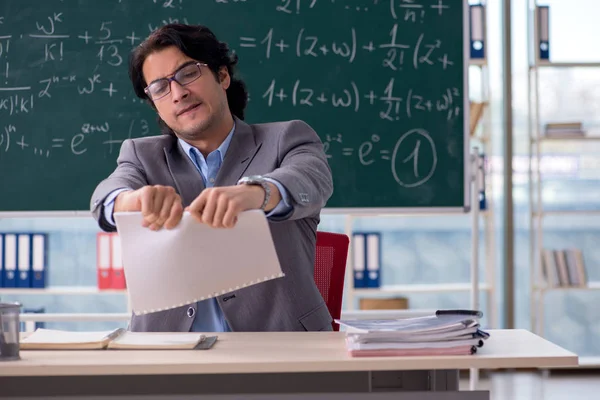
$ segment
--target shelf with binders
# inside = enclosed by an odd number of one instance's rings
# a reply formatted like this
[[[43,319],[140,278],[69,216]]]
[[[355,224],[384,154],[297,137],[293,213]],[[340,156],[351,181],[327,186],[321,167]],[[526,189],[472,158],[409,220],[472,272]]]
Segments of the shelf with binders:
[[[420,284],[383,285],[377,288],[358,288],[354,289],[355,295],[360,296],[366,295],[371,296],[375,294],[390,295],[398,295],[415,293],[450,292],[467,292],[471,290],[471,283],[463,283],[459,282],[457,283]],[[479,285],[479,291],[487,291],[491,290],[491,286],[482,281]]]
[[[0,232],[0,295],[7,295],[50,294],[56,295],[91,294],[101,294],[125,292],[126,282],[121,256],[121,245],[117,233],[97,233],[97,287],[75,285],[69,286],[53,285],[49,276],[49,234],[45,232]]]
[[[48,261],[48,234],[44,232],[0,232],[0,289],[5,288],[21,288],[25,289],[42,288],[46,286]]]
[[[543,68],[600,68],[600,62],[552,62],[548,61],[538,60],[536,64],[528,66],[530,69]]]
[[[586,127],[582,121],[569,121],[565,122],[549,122],[545,123],[543,130],[537,135],[529,137],[531,144],[544,144],[548,147],[559,146],[559,149],[569,143],[576,145],[581,142],[595,142],[600,141],[600,129],[596,126]]]
[[[600,209],[580,209],[582,210],[576,209],[561,210],[559,209],[551,210],[547,210],[537,211],[535,210],[531,211],[532,217],[537,218],[542,218],[545,216],[575,216],[596,215],[600,215]]]
[[[529,240],[530,306],[530,322],[532,331],[543,337],[548,326],[544,320],[554,321],[558,318],[569,318],[560,308],[548,304],[561,304],[568,308],[571,301],[584,308],[593,309],[595,294],[600,288],[600,282],[589,279],[583,260],[582,249],[591,246],[566,235],[570,235],[566,229],[571,222],[578,224],[585,219],[585,227],[593,216],[600,216],[600,209],[590,194],[586,205],[581,202],[561,205],[549,205],[551,195],[557,203],[553,190],[568,184],[578,188],[573,192],[584,195],[578,191],[586,189],[585,181],[596,178],[594,152],[600,148],[595,142],[600,142],[600,129],[592,124],[585,126],[581,121],[594,116],[593,109],[586,111],[585,104],[592,103],[588,97],[583,104],[579,104],[578,90],[597,74],[594,68],[600,68],[600,61],[553,61],[551,55],[553,39],[550,35],[550,6],[538,5],[536,1],[528,1],[529,63],[527,76],[529,149],[529,202],[530,234]],[[544,161],[565,155],[577,155],[578,165],[581,170],[574,179],[572,175],[550,178],[543,171]],[[600,365],[600,357],[580,357],[580,367],[596,367]],[[583,311],[575,320],[582,329],[594,329],[588,326],[594,322],[585,318]],[[583,342],[575,344],[566,336],[561,339],[573,346],[594,346]],[[558,107],[553,95],[571,107]],[[578,78],[567,87],[563,82],[563,77],[570,79]],[[560,234],[551,232],[558,227],[564,228]],[[562,82],[554,87],[547,82]],[[552,223],[550,218],[559,218],[558,223]],[[595,257],[590,255],[587,261],[595,261]],[[581,153],[594,153],[589,156]],[[553,316],[546,316],[547,311]]]
[[[128,292],[124,289],[100,289],[94,286],[49,286],[44,288],[12,288],[4,287],[0,288],[0,295],[87,295],[98,294],[102,295],[125,294]]]
[[[556,136],[542,136],[539,138],[530,138],[533,143],[539,142],[565,142],[570,141],[575,142],[600,141],[600,136],[582,136],[568,135],[564,135]]]
[[[600,282],[589,282],[585,284],[578,286],[534,286],[534,290],[542,292],[557,291],[577,290],[586,291],[600,290]]]

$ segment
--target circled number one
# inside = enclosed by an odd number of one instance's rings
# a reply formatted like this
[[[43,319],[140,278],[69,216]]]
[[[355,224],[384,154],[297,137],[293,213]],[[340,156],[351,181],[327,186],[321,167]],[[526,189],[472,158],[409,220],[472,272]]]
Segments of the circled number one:
[[[401,186],[410,188],[419,186],[427,182],[432,177],[437,165],[437,156],[434,142],[428,133],[428,132],[422,129],[414,129],[407,132],[400,137],[395,146],[392,154],[391,167],[393,176],[396,182]],[[399,175],[396,166],[399,150],[406,148],[406,144],[402,145],[407,139],[415,136],[416,135],[421,136],[416,141],[415,147],[409,156],[405,157],[402,161],[402,165],[404,165],[412,160],[412,167],[413,175],[417,180],[414,182],[405,182]],[[431,164],[426,174],[422,177],[420,176],[419,167],[424,167],[419,165],[419,156],[423,150],[424,151],[423,147],[425,148],[429,147],[432,154],[432,159]],[[421,146],[422,141],[425,146]]]

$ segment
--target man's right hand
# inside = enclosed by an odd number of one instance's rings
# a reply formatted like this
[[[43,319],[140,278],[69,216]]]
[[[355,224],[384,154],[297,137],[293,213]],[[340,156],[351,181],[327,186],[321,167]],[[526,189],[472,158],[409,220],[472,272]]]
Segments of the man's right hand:
[[[158,230],[164,227],[170,230],[179,224],[183,214],[183,205],[180,197],[176,192],[173,187],[167,186],[156,185],[152,186],[146,186],[134,191],[126,191],[119,194],[115,200],[114,212],[141,211],[144,219],[142,225],[148,227],[152,230]]]

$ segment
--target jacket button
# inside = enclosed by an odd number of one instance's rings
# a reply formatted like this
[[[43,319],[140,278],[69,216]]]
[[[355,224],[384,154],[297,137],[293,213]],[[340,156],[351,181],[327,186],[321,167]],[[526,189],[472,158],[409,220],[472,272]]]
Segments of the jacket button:
[[[187,311],[188,318],[189,316],[190,318],[194,316],[195,312],[195,311],[193,307],[189,307]]]

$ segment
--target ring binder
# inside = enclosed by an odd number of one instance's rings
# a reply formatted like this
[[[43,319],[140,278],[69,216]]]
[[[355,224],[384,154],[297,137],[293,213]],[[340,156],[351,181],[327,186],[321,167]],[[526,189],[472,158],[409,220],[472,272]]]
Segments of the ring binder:
[[[474,5],[470,5],[470,59],[485,59],[485,9],[483,4],[476,4]]]
[[[538,29],[539,51],[539,59],[548,61],[550,52],[549,35],[549,6],[537,6],[538,20]]]

